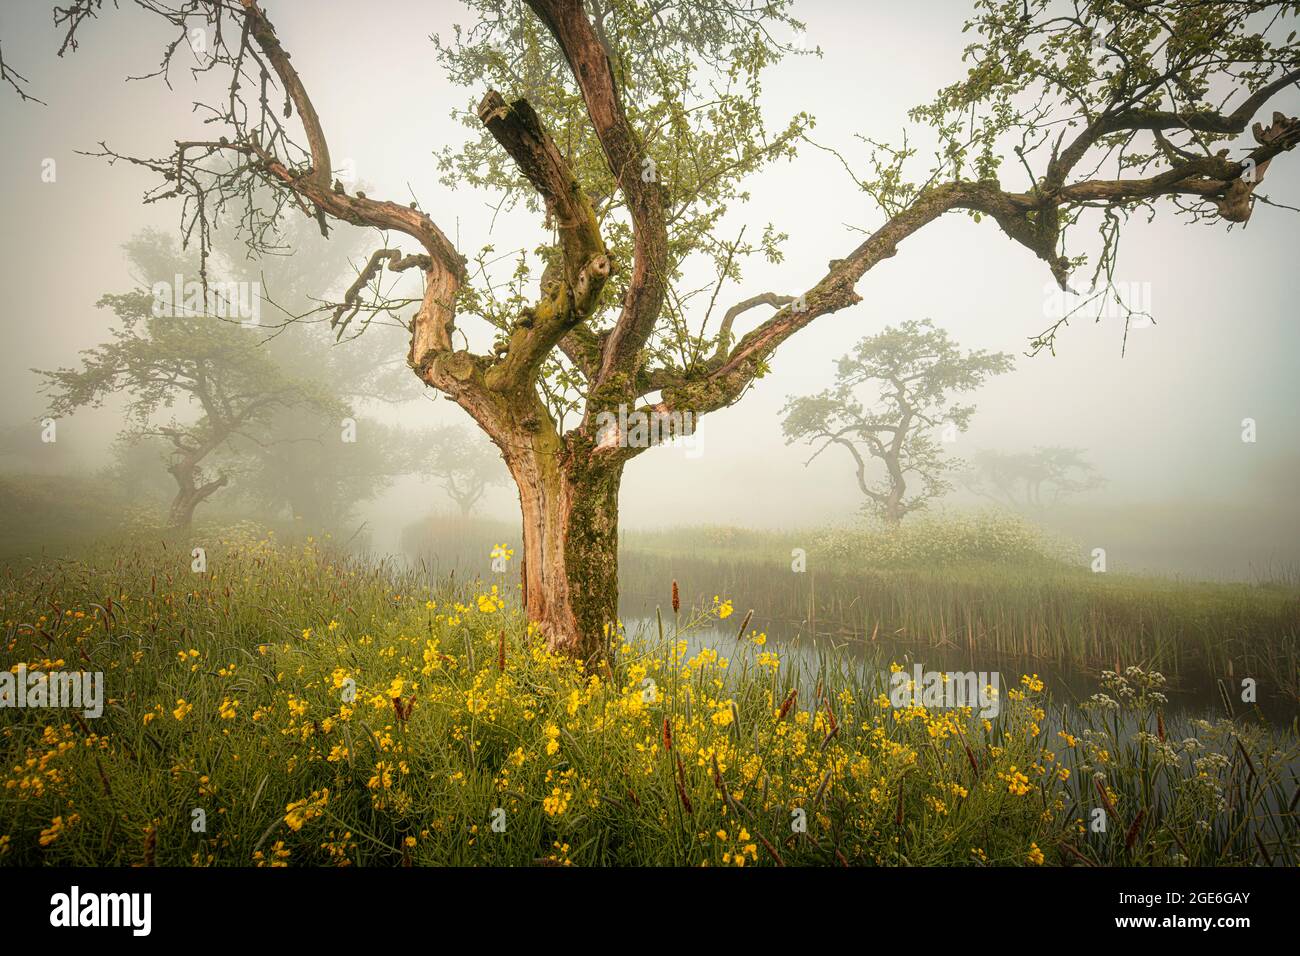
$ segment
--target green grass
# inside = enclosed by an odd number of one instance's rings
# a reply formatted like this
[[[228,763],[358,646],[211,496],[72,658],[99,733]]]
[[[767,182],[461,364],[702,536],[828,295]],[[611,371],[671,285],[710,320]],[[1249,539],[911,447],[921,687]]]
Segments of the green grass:
[[[609,668],[590,673],[546,653],[518,616],[514,586],[482,584],[380,570],[312,543],[287,547],[242,529],[209,548],[207,573],[192,573],[187,544],[121,543],[81,558],[8,569],[2,578],[5,665],[105,671],[111,701],[97,721],[51,711],[0,710],[0,864],[161,865],[353,864],[650,865],[1029,864],[1208,864],[1297,863],[1295,739],[1230,721],[1165,728],[1157,722],[1160,680],[1139,669],[1111,681],[1107,693],[1123,707],[1059,713],[1048,689],[1026,680],[988,723],[963,712],[881,706],[882,678],[863,675],[845,659],[825,654],[810,671],[751,641],[686,658],[686,634],[710,619],[694,611],[619,646]],[[1086,825],[1105,794],[1107,831],[1093,834]],[[781,715],[789,689],[807,690]],[[196,809],[206,815],[206,830],[195,832]]]

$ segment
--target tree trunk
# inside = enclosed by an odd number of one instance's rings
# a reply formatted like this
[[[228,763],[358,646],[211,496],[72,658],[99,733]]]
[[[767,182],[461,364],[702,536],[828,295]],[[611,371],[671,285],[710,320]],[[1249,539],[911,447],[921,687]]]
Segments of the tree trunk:
[[[523,598],[528,621],[542,634],[552,652],[591,661],[604,656],[608,635],[618,620],[618,498],[623,466],[628,456],[624,447],[597,449],[590,433],[577,429],[562,436],[551,420],[548,408],[531,385],[493,387],[480,380],[481,371],[469,354],[424,350],[419,330],[438,326],[417,323],[410,354],[427,356],[411,363],[423,380],[443,390],[468,412],[497,445],[519,492],[523,537]]]
[[[550,650],[590,661],[604,655],[608,636],[618,618],[618,496],[623,464],[596,463],[591,457],[535,447],[517,449],[506,460],[519,490],[523,527],[524,587],[527,616],[544,634]]]
[[[174,530],[187,530],[192,526],[194,510],[199,502],[188,489],[181,489],[174,498],[170,507],[169,516],[169,525]]]
[[[469,490],[457,489],[449,489],[449,495],[457,505],[463,518],[469,518],[477,502],[483,497],[484,487],[480,485]]]
[[[196,483],[197,465],[186,463],[182,463],[169,469],[177,482],[178,490],[170,507],[169,519],[170,527],[175,530],[188,530],[192,525],[194,512],[198,505],[227,484],[227,478],[223,475],[200,486]]]
[[[906,484],[899,460],[897,446],[884,457],[889,479],[889,488],[888,495],[883,507],[883,516],[886,526],[893,529],[898,527],[904,514],[903,500],[906,490]]]

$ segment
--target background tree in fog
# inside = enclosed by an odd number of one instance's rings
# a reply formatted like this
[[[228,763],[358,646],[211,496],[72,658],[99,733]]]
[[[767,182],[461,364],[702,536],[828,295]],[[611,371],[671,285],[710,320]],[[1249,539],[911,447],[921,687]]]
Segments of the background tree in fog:
[[[945,331],[927,320],[906,322],[862,339],[854,349],[837,362],[835,384],[818,394],[791,398],[782,411],[786,443],[803,442],[817,448],[807,464],[833,445],[843,449],[852,459],[859,488],[867,500],[866,509],[890,527],[952,489],[942,475],[948,466],[936,431],[951,429],[954,433],[966,430],[976,406],[950,401],[954,395],[974,391],[990,376],[1011,371],[1014,362],[1010,354],[981,351],[962,352]],[[882,468],[872,468],[873,458]]]
[[[956,480],[971,492],[1017,510],[1044,510],[1052,508],[1066,498],[1100,488],[1105,482],[1087,460],[1083,449],[1060,447],[1039,447],[1029,452],[1011,452],[985,449],[977,452],[954,473]]]
[[[364,336],[359,325],[346,335],[331,323],[335,300],[355,281],[365,261],[358,232],[348,232],[335,241],[325,240],[312,220],[285,217],[276,225],[280,238],[277,248],[251,249],[232,231],[214,239],[212,249],[226,274],[260,287],[266,298],[262,320],[265,348],[285,374],[313,382],[331,401],[279,407],[270,412],[265,429],[276,441],[247,446],[246,468],[240,482],[243,496],[275,514],[289,517],[305,531],[338,531],[354,519],[357,508],[384,492],[400,476],[419,468],[415,435],[384,421],[385,409],[426,396],[400,356],[406,328],[392,314],[368,313]]]
[[[336,531],[355,518],[356,508],[387,490],[399,476],[418,470],[418,464],[411,460],[412,435],[408,431],[365,416],[340,418],[311,404],[279,408],[267,422],[267,431],[285,437],[253,447],[240,487],[248,498],[276,515],[288,516],[304,531]]]
[[[738,401],[765,373],[777,347],[813,321],[859,304],[863,278],[921,229],[950,213],[985,221],[1041,261],[1062,290],[1074,274],[1111,289],[1122,225],[1165,206],[1195,222],[1244,223],[1253,215],[1268,165],[1300,139],[1300,122],[1280,114],[1256,121],[1268,101],[1300,80],[1300,46],[1290,25],[1296,6],[1251,0],[1169,0],[1165,2],[978,0],[966,29],[971,42],[951,84],[908,116],[925,131],[891,147],[871,140],[865,161],[844,160],[854,182],[877,210],[863,236],[805,289],[737,290],[751,256],[781,261],[786,238],[777,225],[723,232],[727,210],[745,195],[745,179],[775,159],[791,157],[811,124],[802,113],[769,132],[761,112],[763,71],[789,53],[799,24],[784,0],[600,0],[466,1],[476,22],[434,48],[449,80],[467,89],[469,140],[438,157],[449,185],[492,191],[492,206],[535,211],[538,244],[509,258],[464,255],[419,203],[375,199],[338,181],[324,115],[259,0],[178,0],[166,5],[136,0],[179,38],[163,53],[162,74],[192,28],[209,36],[203,74],[229,78],[229,89],[199,108],[211,132],[196,140],[167,138],[166,156],[132,158],[103,145],[105,159],[129,159],[160,177],[148,200],[178,200],[184,227],[206,253],[212,220],[226,212],[255,247],[271,241],[283,214],[296,209],[327,231],[337,222],[376,229],[376,248],[332,319],[345,333],[394,308],[381,285],[385,272],[422,275],[421,301],[408,312],[408,363],[416,378],[459,404],[500,448],[521,496],[528,615],[555,650],[597,656],[617,612],[618,493],[624,467],[645,449],[627,441],[597,442],[597,422],[621,409],[696,419]],[[86,22],[132,5],[83,0],[56,16],[73,51]],[[814,209],[795,198],[790,207],[805,221],[839,222],[842,208]],[[1032,338],[1031,351],[1054,348],[1067,315]],[[1096,230],[1090,254],[1077,249],[1078,225]],[[478,322],[493,341],[481,347],[461,327]],[[1187,263],[1189,284],[1215,273],[1204,264]],[[934,142],[933,160],[917,164],[917,140]],[[275,201],[258,206],[247,197],[268,186]],[[707,288],[686,279],[702,269],[717,277]]]
[[[468,516],[489,487],[506,482],[509,476],[495,447],[490,443],[457,426],[448,426],[433,431],[427,444],[432,449],[425,470],[436,478],[463,515]]]
[[[266,425],[277,410],[309,405],[339,413],[342,409],[314,381],[288,376],[262,344],[258,331],[190,307],[182,301],[160,310],[159,300],[151,290],[102,297],[100,307],[111,309],[119,322],[109,341],[83,352],[80,367],[42,372],[52,415],[65,416],[84,406],[99,407],[108,397],[124,397],[129,424],[123,439],[160,441],[166,448],[166,469],[176,483],[168,521],[174,529],[189,528],[197,507],[231,482],[233,458],[249,446],[267,446],[286,438],[269,432]],[[177,273],[184,274],[171,242],[156,234],[141,236],[128,247],[133,263],[158,281],[167,282]]]

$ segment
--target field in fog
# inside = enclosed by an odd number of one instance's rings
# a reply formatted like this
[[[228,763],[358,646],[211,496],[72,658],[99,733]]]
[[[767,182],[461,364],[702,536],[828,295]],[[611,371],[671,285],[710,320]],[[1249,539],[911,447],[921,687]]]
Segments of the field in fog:
[[[938,0],[922,4],[852,4],[836,0],[379,0],[365,7],[324,0],[83,0],[0,11],[4,309],[0,404],[0,866],[1262,866],[1300,865],[1300,346],[1293,280],[1300,172],[1300,4],[1229,0]]]
[[[0,579],[7,657],[34,671],[81,667],[108,675],[108,692],[95,711],[50,723],[38,709],[14,711],[4,730],[4,862],[99,865],[598,864],[1204,864],[1297,862],[1290,830],[1300,749],[1292,728],[1232,698],[1179,700],[1165,674],[1212,667],[1224,675],[1252,660],[1266,698],[1295,693],[1261,668],[1294,651],[1294,637],[1271,619],[1295,593],[1276,595],[1254,609],[1233,593],[1132,581],[1097,590],[1047,566],[1008,596],[1008,555],[971,556],[946,577],[895,570],[865,592],[895,595],[876,620],[913,619],[920,639],[853,631],[828,615],[815,630],[736,603],[732,593],[775,593],[775,565],[724,557],[755,535],[721,529],[649,536],[624,556],[637,615],[608,634],[609,658],[590,672],[550,653],[521,613],[511,548],[470,543],[501,528],[448,520],[433,526],[444,567],[375,565],[324,540],[244,525],[206,532],[201,573],[184,540],[154,535],[89,548],[81,557],[11,564]],[[1085,619],[1100,605],[1135,622],[1163,620],[1150,654],[1131,651],[1109,675],[1091,666],[1091,643],[1021,638],[1006,620],[1064,613]],[[956,669],[963,659],[997,664],[999,692],[950,711],[907,696],[913,662]],[[738,589],[674,608],[672,597],[730,577]],[[995,619],[1005,626],[967,646],[957,625]],[[718,551],[675,560],[662,553],[669,537]],[[1098,649],[1118,642],[1119,624],[1092,613]],[[943,606],[958,610],[949,632],[920,624]],[[1099,804],[1118,834],[1088,827]],[[1186,633],[1156,608],[1198,620]],[[698,572],[681,584],[651,569]],[[1262,639],[1247,650],[1237,638],[1255,627]],[[840,602],[809,603],[832,615]]]

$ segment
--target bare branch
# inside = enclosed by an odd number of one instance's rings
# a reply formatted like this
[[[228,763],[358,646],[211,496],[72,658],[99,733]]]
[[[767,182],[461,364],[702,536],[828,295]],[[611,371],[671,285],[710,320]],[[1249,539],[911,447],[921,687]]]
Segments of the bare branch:
[[[543,20],[562,50],[581,91],[596,134],[631,215],[634,228],[634,263],[620,317],[605,342],[595,388],[597,392],[617,374],[627,375],[629,387],[641,349],[648,340],[663,307],[667,286],[667,229],[663,189],[653,165],[625,115],[607,53],[579,0],[527,0],[529,6]]]
[[[612,268],[592,206],[565,160],[527,101],[520,98],[508,106],[497,91],[489,91],[478,106],[479,117],[491,134],[513,158],[523,174],[543,198],[548,216],[558,229],[563,260],[562,281],[543,281],[544,298],[512,331],[507,352],[486,379],[491,387],[530,381],[545,358],[568,333],[591,314]]]
[[[31,95],[24,89],[29,82],[25,76],[8,65],[4,59],[2,45],[0,43],[0,82],[7,83],[24,102],[33,102],[46,105],[43,101]]]
[[[766,292],[741,301],[728,309],[719,328],[717,348],[713,357],[713,362],[722,362],[731,347],[731,334],[735,319],[745,312],[762,305],[778,308],[796,302],[795,297],[770,292]]]

